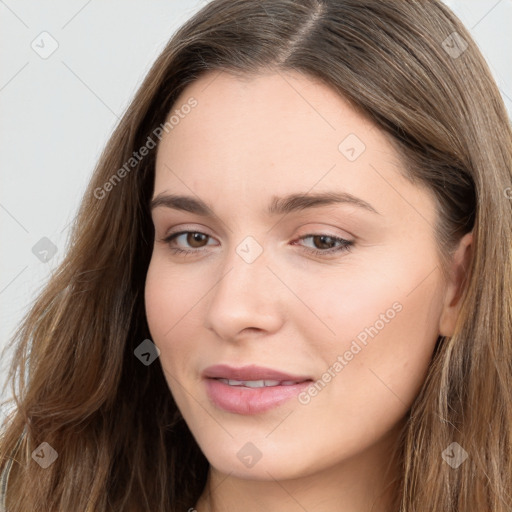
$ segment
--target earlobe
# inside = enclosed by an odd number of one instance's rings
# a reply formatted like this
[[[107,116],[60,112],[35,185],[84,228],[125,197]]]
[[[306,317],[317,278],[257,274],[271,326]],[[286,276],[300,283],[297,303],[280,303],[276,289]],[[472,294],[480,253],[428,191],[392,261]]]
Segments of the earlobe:
[[[452,259],[450,270],[450,280],[446,285],[446,290],[444,304],[439,323],[439,333],[440,335],[449,337],[453,335],[459,311],[462,296],[469,274],[473,249],[473,233],[471,232],[462,237]]]

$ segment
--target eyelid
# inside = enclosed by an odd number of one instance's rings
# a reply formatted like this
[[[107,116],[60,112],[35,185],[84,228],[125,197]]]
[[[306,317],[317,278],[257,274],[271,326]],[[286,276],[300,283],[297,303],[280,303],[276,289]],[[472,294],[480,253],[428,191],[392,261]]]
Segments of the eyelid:
[[[342,230],[345,234],[336,234],[324,230],[329,228],[334,229],[340,229],[335,226],[331,226],[327,224],[313,223],[308,223],[310,224],[316,225],[316,227],[307,227],[302,226],[300,231],[304,231],[304,234],[296,236],[297,239],[310,235],[327,235],[336,238],[342,238],[348,241],[355,241],[356,237],[351,234],[346,230]],[[174,234],[185,231],[196,232],[202,233],[214,238],[216,237],[209,233],[208,227],[198,224],[183,224],[176,228],[170,228],[163,236],[164,239]]]
[[[319,229],[310,231],[298,237],[291,242],[290,245],[297,245],[302,248],[302,251],[311,256],[316,256],[327,259],[339,256],[343,253],[350,252],[355,244],[355,240],[348,239],[340,236],[334,235],[328,232]],[[186,257],[197,255],[207,251],[208,243],[211,239],[216,239],[213,236],[200,230],[191,229],[183,226],[181,229],[172,230],[165,235],[161,241],[167,245],[172,253]],[[185,249],[178,246],[176,247],[171,246],[171,243],[179,237],[193,233],[204,235],[208,238],[207,245],[199,248]],[[319,249],[296,243],[308,238],[313,238],[315,237],[326,237],[332,239],[337,246],[326,249]]]
[[[201,225],[194,225],[184,224],[179,226],[175,228],[171,228],[164,234],[163,238],[167,238],[172,235],[183,232],[195,232],[202,233],[214,238],[214,236],[209,233],[207,228]]]
[[[356,237],[348,231],[330,223],[324,223],[312,222],[302,225],[299,231],[305,234],[298,237],[310,234],[323,234],[328,235],[334,237],[343,238],[347,240],[351,240],[355,241]]]

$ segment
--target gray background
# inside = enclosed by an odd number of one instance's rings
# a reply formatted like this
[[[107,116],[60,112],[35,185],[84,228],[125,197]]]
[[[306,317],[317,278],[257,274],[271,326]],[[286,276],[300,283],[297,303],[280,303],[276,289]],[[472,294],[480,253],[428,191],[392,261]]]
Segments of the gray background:
[[[2,184],[0,196],[0,242],[2,249],[2,264],[0,268],[0,351],[4,348],[38,292],[61,261],[67,240],[68,227],[76,212],[87,182],[117,120],[121,116],[149,68],[174,31],[208,1],[155,0],[149,3],[131,0],[60,0],[51,2],[51,11],[46,4],[25,0],[0,0],[0,106],[2,114],[0,129],[0,164]],[[487,59],[510,112],[512,113],[512,63],[509,55],[512,44],[512,0],[445,0],[470,30]],[[39,242],[51,257],[51,246],[39,240],[47,237],[58,251],[45,263],[31,249]],[[9,353],[0,363],[0,386],[4,383]],[[45,59],[39,55],[52,49],[52,44],[59,47]],[[10,397],[9,387],[0,399]]]

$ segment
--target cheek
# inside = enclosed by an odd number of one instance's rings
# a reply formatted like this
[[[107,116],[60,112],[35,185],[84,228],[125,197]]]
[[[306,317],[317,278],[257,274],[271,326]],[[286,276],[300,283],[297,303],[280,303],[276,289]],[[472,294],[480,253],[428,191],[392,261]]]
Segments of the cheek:
[[[170,265],[162,255],[156,254],[151,260],[146,277],[145,290],[145,303],[146,315],[149,327],[156,344],[163,342],[167,339],[171,339],[174,333],[183,327],[196,313],[196,307],[200,302],[202,297],[206,292],[208,285],[200,275],[195,276],[185,272],[176,265]]]
[[[193,312],[194,297],[190,294],[196,294],[191,287],[180,283],[178,272],[167,264],[164,259],[156,255],[151,260],[146,278],[145,289],[145,304],[146,316],[152,341],[160,351],[159,361],[170,392],[180,408],[183,404],[183,399],[181,391],[183,380],[182,369],[190,366],[189,362],[193,357],[192,344],[177,343],[173,340],[182,339],[193,339],[183,330],[188,324],[187,319]]]
[[[172,365],[177,359],[170,357],[170,352],[180,351],[184,346],[171,342],[177,333],[187,324],[188,317],[194,314],[193,306],[197,299],[197,291],[189,284],[181,283],[179,272],[166,264],[165,260],[157,255],[152,258],[147,272],[145,287],[145,304],[146,316],[152,340],[161,352],[160,359],[164,370],[173,371]]]
[[[415,264],[396,266],[393,273],[390,269],[380,277],[376,275],[363,279],[353,278],[357,285],[348,287],[341,293],[339,287],[324,282],[323,293],[309,293],[312,307],[325,308],[322,317],[336,335],[315,336],[310,321],[301,323],[303,333],[307,332],[313,360],[317,361],[318,379],[298,401],[303,405],[295,415],[297,423],[309,424],[312,429],[330,427],[331,444],[327,447],[320,441],[312,441],[319,453],[324,453],[325,460],[334,457],[330,451],[334,445],[347,450],[347,455],[352,447],[365,447],[391,430],[409,409],[423,384],[438,334],[438,321],[441,309],[442,288],[438,272],[425,279],[425,269]]]
[[[194,372],[197,367],[197,357],[201,352],[205,337],[199,332],[204,323],[204,308],[209,292],[215,284],[215,276],[213,272],[207,272],[199,266],[185,269],[181,265],[171,264],[164,254],[156,252],[151,260],[146,277],[145,290],[145,310],[152,341],[160,350],[160,362],[169,386],[176,400],[180,403],[181,386],[176,384],[175,378],[181,384],[187,381],[198,379]]]
[[[170,304],[174,304],[172,289],[167,286],[167,275],[163,272],[159,272],[158,268],[152,261],[149,267],[145,287],[145,305],[147,321],[153,341],[161,349],[159,345],[166,333],[172,326],[172,321],[170,308]]]
[[[324,312],[322,318],[335,334],[330,337],[325,335],[320,338],[309,335],[315,344],[313,353],[320,354],[324,369],[318,391],[323,393],[323,384],[331,390],[324,394],[329,396],[329,400],[342,404],[358,417],[357,410],[361,403],[374,404],[368,411],[374,411],[376,416],[389,414],[395,405],[395,414],[403,414],[412,403],[423,383],[439,332],[438,327],[442,306],[443,289],[439,271],[433,271],[429,264],[422,265],[415,261],[398,260],[386,266],[384,258],[377,272],[367,271],[359,276],[356,269],[349,279],[345,280],[343,288],[324,282],[323,292],[310,294],[311,303]],[[302,329],[309,329],[304,321]]]

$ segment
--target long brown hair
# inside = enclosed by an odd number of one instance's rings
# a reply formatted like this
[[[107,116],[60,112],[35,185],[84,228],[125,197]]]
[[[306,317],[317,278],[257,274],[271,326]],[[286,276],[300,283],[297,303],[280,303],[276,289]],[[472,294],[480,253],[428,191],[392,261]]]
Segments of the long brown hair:
[[[438,208],[437,241],[444,270],[461,235],[473,230],[474,250],[454,336],[439,338],[426,381],[407,416],[399,453],[402,471],[395,509],[404,512],[509,512],[512,506],[512,202],[506,192],[512,184],[512,134],[505,107],[487,66],[467,30],[442,3],[432,0],[260,0],[214,0],[185,23],[175,34],[156,61],[105,148],[76,217],[65,258],[10,341],[14,351],[9,376],[16,403],[0,443],[0,470],[12,463],[7,490],[7,511],[186,511],[194,506],[205,484],[208,465],[174,403],[159,363],[146,366],[133,354],[139,344],[150,337],[144,310],[144,287],[154,236],[148,205],[153,191],[155,149],[134,163],[131,158],[165,122],[183,88],[207,70],[223,70],[249,77],[263,71],[293,70],[318,79],[341,94],[382,128],[401,153],[409,180],[432,191]],[[455,441],[468,453],[468,459],[456,469],[443,461],[442,452]],[[59,455],[51,465],[43,469],[31,455],[43,443],[48,443]]]

